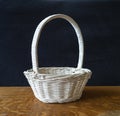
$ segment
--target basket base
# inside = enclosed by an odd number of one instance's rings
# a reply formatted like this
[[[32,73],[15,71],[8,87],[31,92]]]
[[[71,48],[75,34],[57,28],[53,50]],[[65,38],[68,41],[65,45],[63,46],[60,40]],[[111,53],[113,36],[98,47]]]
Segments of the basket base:
[[[40,101],[44,103],[66,103],[76,101],[80,99],[82,95],[79,96],[74,98],[61,99],[57,100],[45,99],[39,99],[36,95],[35,97]]]

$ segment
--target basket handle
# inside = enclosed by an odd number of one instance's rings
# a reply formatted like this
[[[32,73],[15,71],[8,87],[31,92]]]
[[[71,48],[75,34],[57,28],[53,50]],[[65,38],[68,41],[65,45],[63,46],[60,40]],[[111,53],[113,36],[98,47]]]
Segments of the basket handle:
[[[49,16],[45,18],[45,19],[40,22],[35,31],[33,38],[31,51],[32,59],[32,67],[34,72],[39,73],[38,70],[39,67],[38,62],[38,52],[37,50],[39,38],[41,34],[41,32],[46,23],[47,23],[52,20],[57,18],[61,18],[66,20],[71,24],[75,31],[78,39],[79,49],[78,63],[77,67],[79,70],[82,66],[83,62],[83,55],[84,51],[83,44],[83,40],[81,32],[79,27],[77,23],[70,17],[66,15],[62,14],[55,14],[50,16]]]

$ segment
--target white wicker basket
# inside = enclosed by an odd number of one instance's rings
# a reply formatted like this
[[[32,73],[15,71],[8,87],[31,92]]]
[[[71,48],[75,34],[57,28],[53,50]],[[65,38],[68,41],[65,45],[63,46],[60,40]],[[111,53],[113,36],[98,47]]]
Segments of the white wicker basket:
[[[31,53],[32,57],[32,67],[34,68],[26,71],[24,71],[24,73],[33,91],[35,96],[41,101],[47,103],[61,103],[74,101],[78,99],[80,99],[83,90],[88,80],[91,76],[91,71],[88,69],[80,68],[82,67],[83,59],[83,41],[81,32],[79,27],[75,21],[70,17],[66,15],[62,14],[57,14],[49,16],[42,21],[41,21],[37,27],[33,37]],[[39,68],[38,65],[38,56],[37,52],[38,42],[41,32],[46,23],[57,18],[61,18],[67,20],[73,27],[76,33],[78,39],[79,49],[79,55],[77,68],[71,67],[45,67]]]

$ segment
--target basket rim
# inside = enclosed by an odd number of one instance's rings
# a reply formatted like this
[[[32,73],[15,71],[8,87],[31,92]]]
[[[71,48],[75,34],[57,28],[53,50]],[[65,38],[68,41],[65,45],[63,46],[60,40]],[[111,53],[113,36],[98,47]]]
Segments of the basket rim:
[[[85,68],[77,69],[79,68],[69,67],[42,67],[38,69],[52,69],[50,68],[55,69],[57,69],[55,68],[60,69],[67,68],[72,70],[74,71],[68,74],[53,74],[55,75],[51,74],[46,74],[36,73],[31,69],[29,69],[23,72],[25,76],[26,75],[32,76],[31,77],[32,80],[43,81],[52,80],[50,81],[55,80],[64,79],[73,78],[74,75],[74,79],[75,78],[79,76],[81,76],[81,80],[83,78],[90,78],[92,73],[90,69]],[[31,79],[27,76],[26,77],[27,79]],[[38,78],[41,76],[43,78]]]

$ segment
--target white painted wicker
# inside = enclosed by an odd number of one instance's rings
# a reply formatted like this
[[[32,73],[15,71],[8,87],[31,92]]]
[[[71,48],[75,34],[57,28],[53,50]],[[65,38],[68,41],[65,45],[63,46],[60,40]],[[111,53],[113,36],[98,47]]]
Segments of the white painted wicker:
[[[91,76],[91,71],[88,69],[80,68],[82,67],[83,59],[83,41],[81,32],[79,27],[75,21],[70,17],[66,15],[62,14],[57,14],[49,16],[42,21],[40,22],[35,31],[32,43],[31,56],[32,54],[32,69],[25,71],[24,72],[25,75],[33,91],[35,96],[41,101],[47,103],[61,103],[75,101],[75,100],[80,99],[83,90],[88,80]],[[76,68],[72,67],[45,67],[39,68],[38,65],[38,56],[37,52],[38,42],[41,32],[46,23],[57,18],[61,18],[67,20],[73,27],[76,33],[78,40],[79,47],[79,51],[78,64]]]

